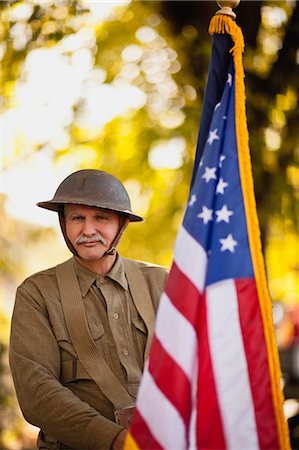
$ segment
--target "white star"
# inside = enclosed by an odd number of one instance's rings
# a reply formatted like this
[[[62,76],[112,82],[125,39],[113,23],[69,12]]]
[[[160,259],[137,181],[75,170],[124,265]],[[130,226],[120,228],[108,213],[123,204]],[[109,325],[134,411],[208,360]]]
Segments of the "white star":
[[[202,167],[203,163],[203,160],[201,158],[199,165],[199,167]]]
[[[232,86],[232,74],[228,73],[227,83],[231,86]]]
[[[212,220],[212,216],[213,210],[211,210],[209,209],[205,206],[202,207],[202,211],[201,213],[197,215],[197,217],[202,219],[204,224],[206,224],[210,221]]]
[[[215,112],[221,104],[220,102],[216,104],[214,110]]]
[[[223,178],[220,178],[216,188],[216,194],[224,194],[224,190],[229,184],[225,182],[224,182]]]
[[[205,168],[205,172],[202,177],[202,178],[206,180],[207,184],[211,179],[217,179],[215,172],[216,172],[216,167],[211,168],[207,167]]]
[[[207,142],[207,143],[211,145],[212,144],[214,140],[219,140],[219,136],[217,134],[218,129],[214,129],[216,130],[213,130],[209,132],[209,136]]]
[[[215,211],[215,212],[217,216],[216,223],[223,221],[227,223],[231,222],[230,221],[230,216],[234,214],[233,211],[230,211],[228,210],[226,205],[225,205],[219,210]]]
[[[221,155],[219,159],[219,166],[221,169],[223,161],[227,158],[225,157],[227,156]]]
[[[188,206],[192,206],[196,201],[197,199],[196,195],[192,194],[190,200],[188,204]]]
[[[234,253],[235,249],[234,248],[238,243],[233,238],[232,234],[228,234],[228,235],[225,239],[221,239],[219,240],[221,244],[222,245],[220,250],[223,251],[228,250],[232,253]]]

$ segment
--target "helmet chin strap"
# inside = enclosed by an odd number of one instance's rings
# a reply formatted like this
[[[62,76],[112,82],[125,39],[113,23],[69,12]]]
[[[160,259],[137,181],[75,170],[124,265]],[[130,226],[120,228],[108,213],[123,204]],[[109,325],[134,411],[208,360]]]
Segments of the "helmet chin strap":
[[[116,251],[116,247],[120,240],[130,220],[126,217],[124,216],[120,216],[120,225],[119,230],[116,236],[111,244],[109,249],[106,251],[104,256],[107,255],[115,255]]]

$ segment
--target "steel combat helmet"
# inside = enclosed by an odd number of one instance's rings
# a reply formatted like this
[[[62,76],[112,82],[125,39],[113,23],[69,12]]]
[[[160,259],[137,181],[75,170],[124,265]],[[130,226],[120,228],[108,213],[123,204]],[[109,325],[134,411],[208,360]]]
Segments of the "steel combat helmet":
[[[39,207],[58,212],[59,220],[62,232],[66,243],[71,252],[76,256],[79,256],[68,238],[66,231],[66,226],[64,214],[64,206],[67,204],[72,204],[103,208],[114,212],[120,214],[120,226],[117,234],[109,249],[107,250],[106,255],[111,255],[115,254],[115,249],[128,223],[131,222],[143,221],[142,217],[137,215],[132,212],[130,198],[123,184],[114,176],[104,171],[93,169],[83,169],[75,172],[68,176],[58,187],[52,199],[47,201],[36,203]]]
[[[37,203],[37,206],[63,214],[65,204],[77,204],[102,208],[110,210],[125,216],[132,222],[143,221],[142,217],[137,215],[132,212],[130,198],[123,184],[114,176],[104,171],[93,169],[85,169],[74,172],[70,175],[60,184],[55,193],[54,197],[50,200]]]

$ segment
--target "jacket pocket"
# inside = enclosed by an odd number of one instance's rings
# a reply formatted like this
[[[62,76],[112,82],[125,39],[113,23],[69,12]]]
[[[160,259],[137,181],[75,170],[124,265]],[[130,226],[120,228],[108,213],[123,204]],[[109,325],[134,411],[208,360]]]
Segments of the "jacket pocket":
[[[138,318],[132,318],[132,323],[134,328],[143,334],[147,335],[147,329],[145,324],[142,319]]]
[[[74,347],[73,343],[67,329],[61,329],[56,334],[56,339],[58,344],[60,348],[61,356],[61,361],[69,360],[73,357],[77,358],[77,354]],[[96,341],[101,338],[104,334],[104,330],[103,325],[99,322],[93,322],[89,324],[89,330],[92,337],[94,341]]]
[[[132,327],[131,325],[133,341],[136,349],[136,356],[139,367],[143,370],[144,362],[144,357],[147,339],[147,335],[148,335],[146,326],[144,322],[143,322],[141,318],[132,318]]]
[[[92,379],[89,374],[81,363],[70,339],[66,333],[64,333],[57,337],[59,338],[58,345],[60,346],[61,358],[61,374],[60,376],[61,382],[65,384],[79,380],[90,380]],[[89,328],[90,334],[92,338],[95,342],[97,344],[104,334],[104,330],[103,325],[99,322],[93,322],[89,324]]]
[[[60,349],[61,359],[61,361],[69,360],[77,357],[75,350],[70,337],[67,330],[65,329],[61,329],[55,333],[56,340],[58,345]]]
[[[90,321],[89,326],[89,328],[91,335],[94,340],[100,339],[104,334],[104,328],[101,322],[97,321]]]

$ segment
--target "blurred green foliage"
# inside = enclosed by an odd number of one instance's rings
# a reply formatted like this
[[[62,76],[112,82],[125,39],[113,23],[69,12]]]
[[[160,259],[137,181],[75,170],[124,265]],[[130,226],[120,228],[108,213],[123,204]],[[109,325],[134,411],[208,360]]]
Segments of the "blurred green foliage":
[[[186,23],[181,23],[180,12],[186,13],[189,2],[138,2],[125,3],[104,21],[95,25],[95,35],[86,45],[92,56],[92,70],[100,70],[105,84],[128,84],[138,87],[146,94],[146,102],[142,108],[127,111],[100,128],[89,129],[79,123],[87,107],[83,97],[73,104],[73,121],[66,128],[71,143],[65,148],[56,148],[53,157],[60,161],[64,158],[77,158],[78,167],[99,167],[112,172],[134,189],[145,206],[139,208],[146,218],[146,224],[128,231],[128,249],[133,257],[141,257],[168,264],[171,250],[187,197],[193,161],[211,43],[207,30],[211,12],[211,2],[199,2],[194,11],[206,20],[205,28]],[[285,2],[269,2],[260,5],[261,14],[255,46],[246,48],[244,63],[247,76],[248,117],[256,194],[263,240],[267,241],[269,218],[274,215],[288,218],[297,230],[298,222],[298,88],[294,72],[286,74],[276,68],[283,52],[289,54],[289,59],[297,56],[289,53],[295,45],[284,48],[289,24],[298,7]],[[1,2],[2,60],[2,103],[6,111],[13,105],[15,82],[21,77],[26,79],[26,73],[22,72],[23,63],[32,50],[39,48],[51,48],[68,36],[77,34],[88,27],[85,17],[92,2],[71,0],[58,2],[19,1]],[[149,162],[151,148],[162,141],[183,137],[185,144],[181,165],[173,169],[152,166]],[[138,57],[124,58],[124,52],[134,46],[141,52]],[[31,151],[43,150],[49,143],[37,143]],[[163,8],[174,9],[174,3],[176,8],[171,17],[162,14]],[[157,230],[162,227],[168,231],[163,234],[163,250]],[[64,57],[71,57],[75,50],[64,51]],[[8,162],[8,166],[14,164],[14,155]],[[179,22],[181,27],[178,33],[174,31]]]
[[[4,170],[8,170],[32,152],[50,151],[57,165],[73,160],[77,168],[97,167],[115,174],[124,182],[133,200],[133,209],[147,220],[143,223],[130,225],[120,245],[120,250],[124,255],[170,266],[175,238],[181,222],[188,194],[211,46],[211,39],[207,32],[209,21],[218,7],[211,2],[132,1],[115,8],[104,21],[91,22],[87,12],[97,3],[110,3],[73,0],[55,2],[2,0],[0,4],[1,106],[3,113],[11,112],[16,105],[15,93],[19,82],[26,82],[26,61],[35,49],[50,49],[63,44],[62,56],[67,61],[72,61],[79,50],[86,50],[91,62],[90,77],[101,85],[118,87],[133,86],[145,95],[142,105],[127,110],[101,125],[101,108],[93,114],[100,114],[92,126],[83,120],[88,111],[88,103],[85,96],[88,80],[83,84],[82,95],[71,104],[72,118],[63,128],[69,138],[68,145],[53,146],[49,140],[37,142],[28,150],[20,137],[12,152],[4,153],[3,164]],[[285,297],[292,302],[298,293],[298,251],[298,195],[299,191],[298,86],[298,2],[268,1],[264,2],[244,2],[239,7],[246,44],[244,63],[246,75],[247,110],[257,205],[272,291],[275,298]],[[41,243],[45,230],[23,228],[17,242],[13,241],[18,226],[7,217],[4,206],[1,211],[10,231],[0,240],[3,251],[0,260],[1,278],[12,283],[26,273],[26,256],[31,244]],[[82,48],[66,38],[84,36]],[[0,403],[4,404],[12,393],[2,391]],[[1,362],[7,346],[5,342],[1,344]],[[51,231],[47,230],[48,239],[53,240]],[[154,159],[164,154],[164,161]],[[287,277],[289,290],[284,289]],[[250,6],[252,14],[245,13]]]

